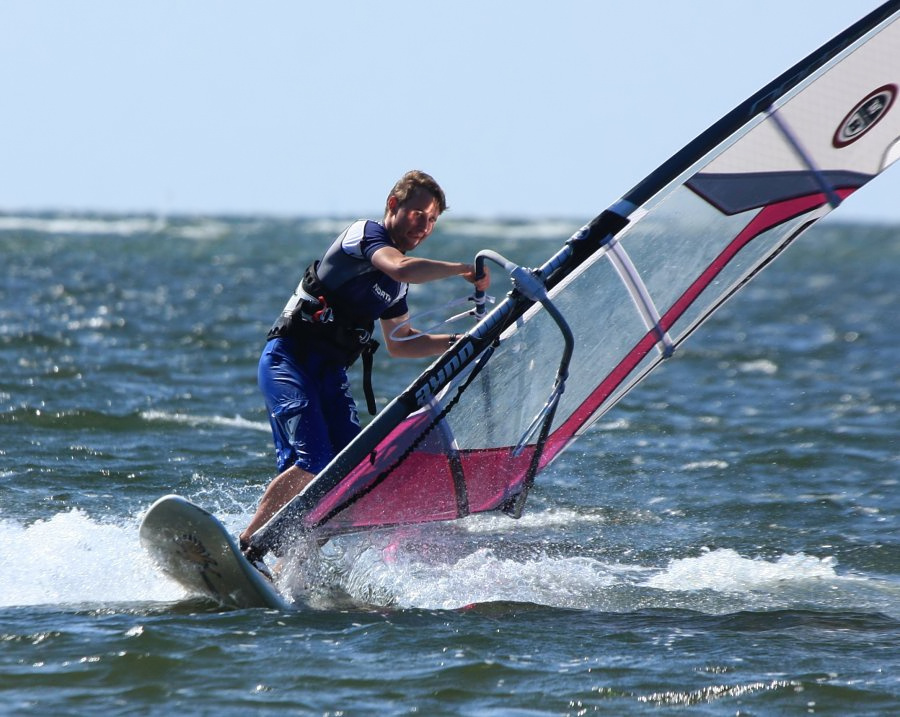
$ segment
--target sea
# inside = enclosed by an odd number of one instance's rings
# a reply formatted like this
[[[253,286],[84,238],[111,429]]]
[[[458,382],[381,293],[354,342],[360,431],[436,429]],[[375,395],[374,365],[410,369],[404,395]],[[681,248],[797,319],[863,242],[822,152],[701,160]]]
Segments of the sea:
[[[561,715],[900,715],[900,322],[900,226],[840,222],[840,211],[813,227],[537,479],[521,520],[498,515],[337,538],[309,554],[309,570],[283,572],[280,586],[293,600],[291,610],[225,609],[188,593],[158,572],[139,543],[138,523],[155,498],[181,493],[214,513],[236,534],[246,524],[276,467],[255,367],[266,334],[306,267],[354,217],[178,216],[0,212],[0,715],[464,715],[474,717]],[[537,266],[590,217],[567,219],[466,219],[447,216],[417,254],[466,262],[488,247],[525,266]],[[428,365],[426,361],[390,359],[384,349],[376,355],[375,390],[382,407]],[[412,289],[413,313],[440,314],[469,287],[458,278]],[[497,270],[491,291],[501,297],[509,288]]]

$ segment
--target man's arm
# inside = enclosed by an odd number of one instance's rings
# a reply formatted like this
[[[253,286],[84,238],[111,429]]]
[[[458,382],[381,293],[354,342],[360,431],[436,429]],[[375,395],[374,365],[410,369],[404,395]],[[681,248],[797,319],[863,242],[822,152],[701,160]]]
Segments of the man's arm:
[[[373,266],[396,281],[414,284],[425,283],[454,276],[461,276],[481,290],[485,290],[490,282],[487,272],[484,278],[476,282],[474,274],[474,265],[456,262],[449,262],[405,255],[394,247],[385,246],[376,250],[370,259]]]
[[[420,358],[438,355],[446,351],[455,340],[455,335],[445,334],[423,334],[407,324],[400,326],[409,320],[409,313],[399,317],[381,320],[381,324],[386,347],[391,357],[414,358]],[[396,339],[391,337],[396,328]]]

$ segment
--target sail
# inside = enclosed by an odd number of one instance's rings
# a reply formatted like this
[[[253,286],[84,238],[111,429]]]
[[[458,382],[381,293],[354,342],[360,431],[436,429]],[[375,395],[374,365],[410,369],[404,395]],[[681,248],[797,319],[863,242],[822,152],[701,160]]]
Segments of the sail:
[[[394,525],[454,519],[486,510],[520,516],[533,478],[667,357],[720,306],[808,228],[900,157],[900,0],[892,0],[869,14],[723,117],[565,243],[537,270],[525,270],[488,251],[478,259],[500,263],[511,273],[514,291],[392,402],[313,482],[252,538],[254,545],[273,550],[295,530],[329,535]]]

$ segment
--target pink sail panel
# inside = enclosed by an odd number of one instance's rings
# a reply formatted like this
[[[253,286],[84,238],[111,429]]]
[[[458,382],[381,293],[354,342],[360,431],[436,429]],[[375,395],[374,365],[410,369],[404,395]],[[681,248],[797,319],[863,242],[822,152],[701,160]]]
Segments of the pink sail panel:
[[[533,447],[514,457],[511,448],[463,451],[459,453],[447,442],[442,431],[433,429],[416,450],[406,450],[429,426],[430,413],[424,412],[415,415],[403,423],[378,446],[375,462],[366,461],[358,466],[303,517],[308,527],[322,525],[319,532],[336,533],[367,528],[457,519],[472,513],[498,509],[519,494],[534,451]]]
[[[435,419],[430,411],[422,410],[410,416],[396,426],[361,463],[356,466],[312,509],[303,516],[303,523],[309,527],[319,525],[351,502],[357,502],[391,474],[392,468],[398,464],[409,463],[402,457],[409,452],[414,443],[422,440],[422,435]],[[441,472],[450,473],[446,468],[449,462],[446,452],[449,447],[440,440],[440,435],[427,437],[438,444],[421,455],[428,457],[419,459],[421,469],[426,463],[430,481],[435,481]],[[446,500],[442,497],[429,502],[444,504]],[[447,513],[447,508],[434,508],[436,513]],[[453,496],[452,477],[449,483],[450,496]],[[452,503],[455,507],[456,502],[454,497]]]
[[[383,479],[352,495],[348,501],[341,502],[347,492],[343,485],[333,490],[319,506],[304,517],[310,521],[328,519],[325,532],[343,532],[353,529],[454,519],[460,517],[450,462],[447,455],[416,452]],[[319,512],[331,505],[331,512]]]
[[[461,458],[466,477],[469,511],[473,513],[499,509],[521,492],[527,472],[535,451],[535,446],[527,446],[520,454],[514,457],[512,447],[465,451]]]

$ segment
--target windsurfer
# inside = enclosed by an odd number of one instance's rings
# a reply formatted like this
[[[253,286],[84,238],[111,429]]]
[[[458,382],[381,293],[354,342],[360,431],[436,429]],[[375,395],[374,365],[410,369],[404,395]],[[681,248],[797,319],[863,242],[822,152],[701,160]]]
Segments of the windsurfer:
[[[249,538],[298,493],[361,431],[355,402],[350,393],[346,369],[361,355],[363,359],[364,386],[370,413],[375,411],[370,381],[371,358],[378,344],[372,337],[375,319],[380,320],[385,343],[390,356],[413,358],[442,354],[456,339],[455,335],[420,333],[408,323],[407,285],[460,276],[482,291],[489,286],[489,276],[476,280],[474,265],[406,256],[427,238],[447,206],[443,190],[430,175],[416,170],[405,173],[389,193],[382,222],[356,220],[334,241],[319,261],[311,264],[269,334],[259,362],[258,381],[264,395],[274,440],[278,473],[265,490],[255,514],[240,537],[241,547],[250,562],[261,563],[262,556],[250,549]]]

